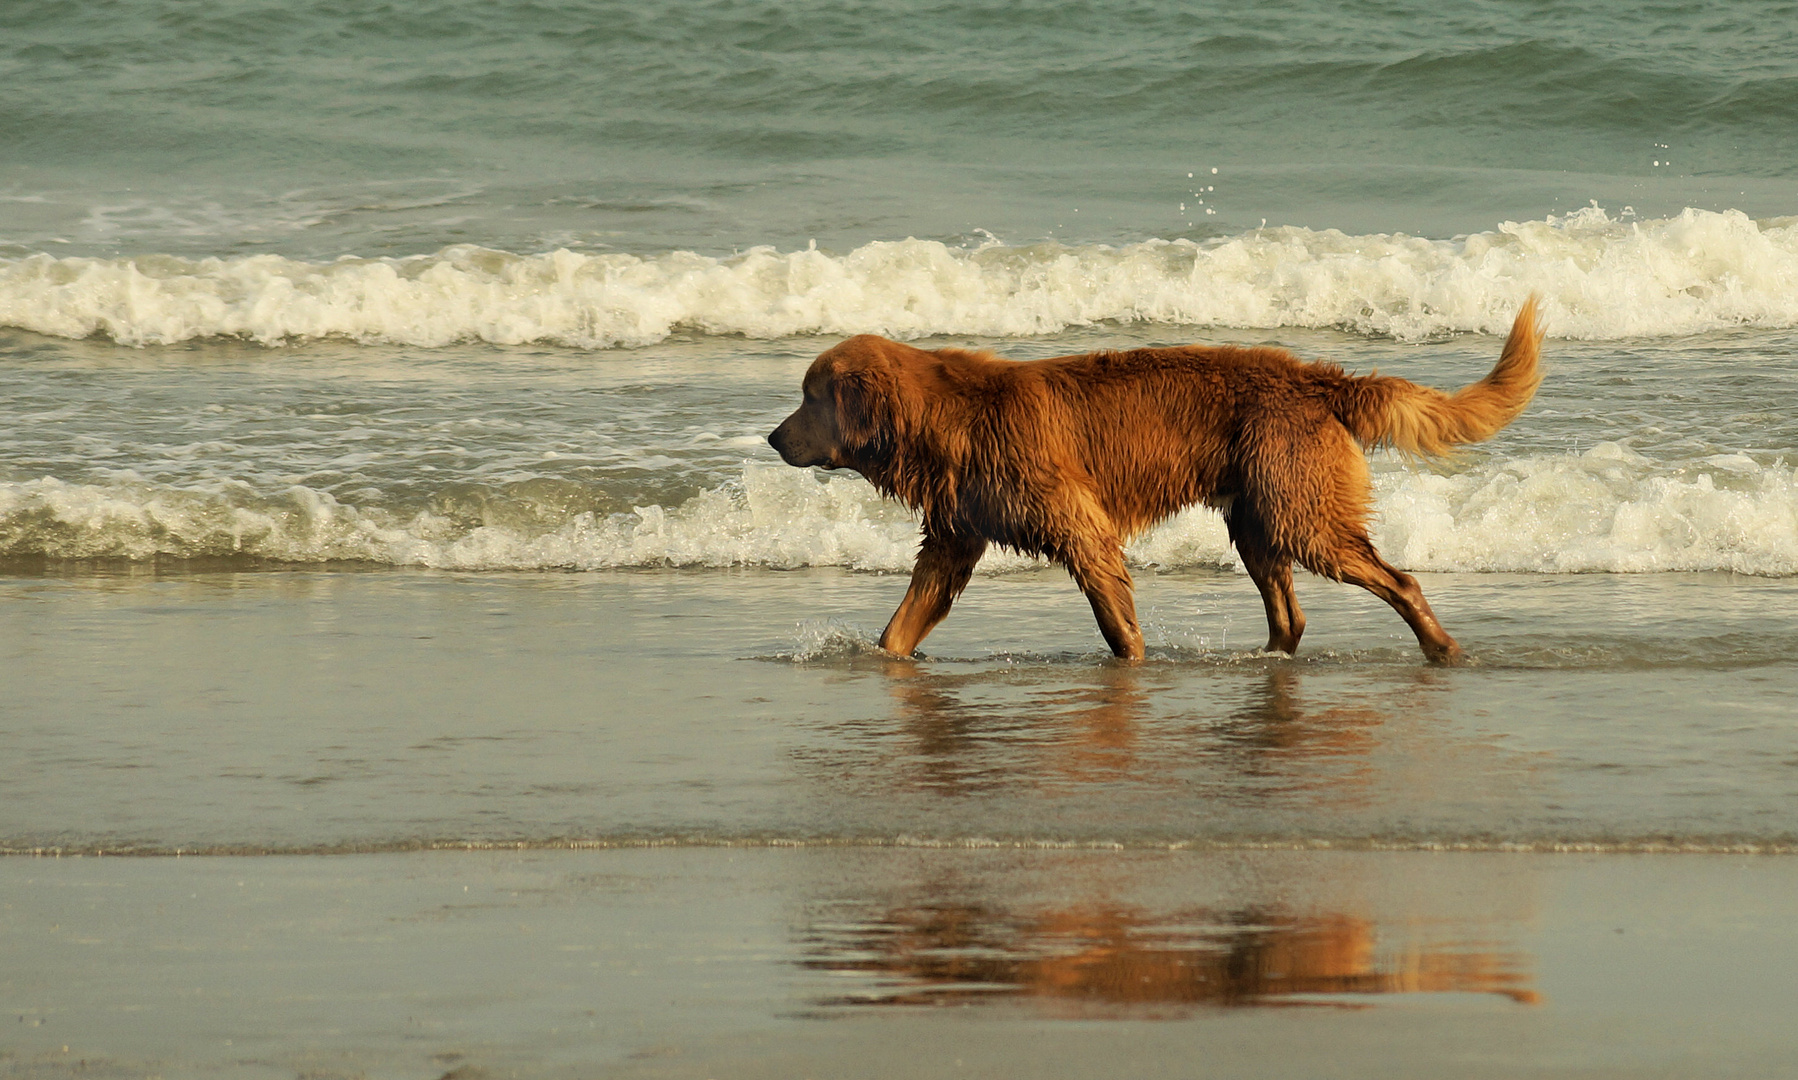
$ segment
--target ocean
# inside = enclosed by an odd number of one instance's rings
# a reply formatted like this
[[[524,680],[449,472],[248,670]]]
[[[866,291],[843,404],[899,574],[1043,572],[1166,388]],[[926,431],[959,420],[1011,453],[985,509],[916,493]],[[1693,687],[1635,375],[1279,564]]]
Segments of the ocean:
[[[13,929],[0,1065],[60,1076],[71,1027],[117,1068],[330,1069],[411,1076],[418,1047],[320,1017],[300,1044],[269,1015],[165,1011],[168,1027],[117,1027],[123,986],[186,985],[145,942],[186,930],[138,926],[112,961],[74,964],[31,927],[72,922],[87,884],[141,893],[243,879],[338,880],[455,881],[543,875],[585,912],[604,867],[734,927],[725,860],[743,860],[757,971],[728,1016],[691,1005],[691,1027],[811,1032],[817,1018],[986,1005],[996,1031],[1029,1016],[1145,1022],[1224,1006],[1472,995],[1493,1011],[1567,1004],[1540,911],[1581,911],[1517,881],[1675,879],[1743,859],[1775,913],[1798,839],[1798,17],[1793,4],[831,2],[517,0],[10,2],[0,13],[0,840]],[[1031,359],[1109,347],[1260,343],[1453,390],[1486,373],[1520,304],[1542,298],[1547,376],[1533,405],[1497,438],[1439,462],[1372,453],[1378,548],[1419,580],[1471,666],[1428,669],[1402,621],[1366,593],[1300,575],[1310,629],[1297,657],[1267,656],[1260,601],[1211,510],[1184,512],[1128,546],[1150,657],[1134,668],[1110,660],[1083,598],[1058,568],[996,549],[916,663],[873,648],[917,551],[917,519],[854,475],[787,468],[766,443],[817,353],[855,332]],[[686,1036],[527,1039],[533,1020],[481,1014],[487,1069],[623,1061]],[[1200,992],[1193,959],[1248,945],[1324,975]],[[1143,992],[1056,974],[1073,940],[1134,941]],[[265,1025],[261,1057],[211,1057],[233,1024]],[[1371,882],[1453,880],[1411,893]]]

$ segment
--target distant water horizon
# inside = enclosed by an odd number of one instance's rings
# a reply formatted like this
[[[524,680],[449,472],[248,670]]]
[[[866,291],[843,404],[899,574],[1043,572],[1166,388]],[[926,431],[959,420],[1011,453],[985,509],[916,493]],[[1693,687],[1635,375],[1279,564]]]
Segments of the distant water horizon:
[[[1670,219],[1689,209],[1766,221],[1798,214],[1798,26],[1774,0],[1708,6],[1337,4],[923,4],[822,0],[772,7],[714,0],[671,7],[581,0],[280,4],[269,0],[90,7],[26,0],[0,16],[7,152],[0,160],[0,257],[280,257],[304,261],[429,255],[463,244],[528,256],[554,251],[722,257],[758,247],[850,253],[874,241],[1130,246],[1152,240],[1209,242],[1268,226],[1448,239],[1601,207],[1614,218]]]

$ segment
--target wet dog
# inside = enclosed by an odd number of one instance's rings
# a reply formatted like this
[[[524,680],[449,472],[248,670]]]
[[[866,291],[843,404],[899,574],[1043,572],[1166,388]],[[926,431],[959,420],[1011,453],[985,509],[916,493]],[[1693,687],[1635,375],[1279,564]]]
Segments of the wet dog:
[[[802,380],[803,404],[768,437],[788,465],[852,470],[922,515],[923,539],[909,589],[880,638],[881,648],[907,656],[948,613],[989,543],[1045,557],[1063,565],[1088,598],[1104,638],[1116,656],[1138,660],[1145,653],[1122,547],[1133,535],[1189,506],[1204,503],[1223,511],[1231,540],[1263,599],[1270,630],[1267,650],[1293,653],[1306,626],[1291,584],[1293,562],[1327,578],[1362,586],[1391,605],[1412,629],[1429,661],[1453,664],[1462,650],[1442,628],[1414,579],[1383,561],[1367,535],[1371,488],[1363,448],[1387,444],[1413,455],[1442,455],[1452,446],[1486,440],[1522,412],[1541,381],[1536,301],[1532,298],[1518,314],[1496,365],[1484,378],[1451,395],[1392,376],[1351,376],[1334,364],[1303,361],[1281,349],[1195,346],[1108,351],[1022,363],[958,349],[926,351],[871,335],[854,336],[820,355]]]

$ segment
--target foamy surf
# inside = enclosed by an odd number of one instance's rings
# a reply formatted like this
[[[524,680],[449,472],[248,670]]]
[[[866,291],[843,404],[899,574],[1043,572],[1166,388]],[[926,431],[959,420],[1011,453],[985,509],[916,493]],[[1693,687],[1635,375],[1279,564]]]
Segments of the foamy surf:
[[[508,521],[549,521],[544,529],[477,524],[425,510],[402,512],[350,505],[309,487],[258,495],[243,485],[175,487],[138,481],[75,485],[50,478],[0,484],[0,555],[66,558],[234,557],[302,563],[346,560],[464,570],[759,566],[777,568],[828,566],[887,572],[909,571],[917,544],[917,520],[858,478],[747,463],[738,477],[677,506],[643,505],[627,513],[515,514]],[[1585,572],[1722,571],[1772,576],[1798,574],[1798,471],[1781,461],[1763,465],[1744,455],[1722,455],[1678,466],[1660,465],[1613,442],[1580,453],[1493,460],[1451,475],[1412,470],[1392,461],[1375,462],[1376,542],[1391,561],[1407,569],[1440,571]],[[1221,517],[1195,508],[1152,530],[1129,545],[1128,556],[1139,567],[1235,566]],[[1035,561],[994,549],[981,564],[986,573],[1036,566]]]
[[[1390,469],[1374,476],[1379,516],[1374,538],[1388,558],[1409,569],[1545,572],[1631,572],[1716,570],[1765,575],[1798,574],[1798,473],[1782,461],[1765,466],[1742,454],[1717,455],[1676,468],[1664,468],[1616,443],[1606,441],[1579,455],[1547,455],[1497,462],[1453,476]]]
[[[1775,328],[1798,325],[1798,218],[1755,221],[1740,212],[1686,211],[1672,218],[1640,220],[1594,208],[1447,240],[1280,226],[1208,242],[1154,240],[1121,246],[956,246],[916,239],[870,243],[843,254],[758,248],[725,258],[680,251],[651,257],[619,253],[518,255],[466,245],[414,257],[305,262],[268,254],[237,258],[58,258],[45,254],[0,262],[0,324],[66,338],[102,337],[137,346],[232,336],[268,344],[326,338],[432,347],[473,340],[506,345],[540,342],[583,348],[642,346],[682,332],[767,338],[876,332],[898,337],[1036,335],[1107,322],[1238,328],[1338,328],[1411,340],[1452,332],[1503,332],[1526,295],[1541,294],[1551,335],[1582,339],[1669,336],[1746,325]]]

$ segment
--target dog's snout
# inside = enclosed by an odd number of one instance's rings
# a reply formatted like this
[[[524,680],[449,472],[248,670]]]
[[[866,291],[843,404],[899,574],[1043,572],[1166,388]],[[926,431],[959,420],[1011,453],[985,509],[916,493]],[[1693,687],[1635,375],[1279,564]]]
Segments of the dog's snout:
[[[789,417],[767,436],[767,441],[788,465],[803,466],[817,463],[807,459],[811,456],[804,449],[804,439],[795,421],[795,417]]]

